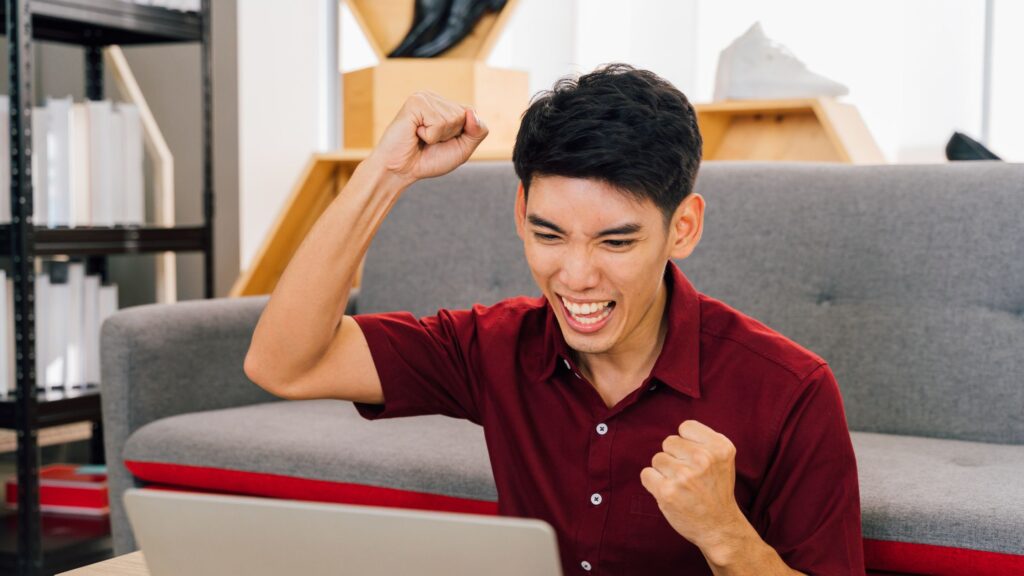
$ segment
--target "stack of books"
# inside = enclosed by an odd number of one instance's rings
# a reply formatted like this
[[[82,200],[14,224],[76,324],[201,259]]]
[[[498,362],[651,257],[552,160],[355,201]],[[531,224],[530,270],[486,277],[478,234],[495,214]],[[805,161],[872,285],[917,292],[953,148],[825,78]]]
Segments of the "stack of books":
[[[47,99],[45,107],[34,107],[32,113],[32,148],[33,224],[46,227],[106,227],[118,225],[143,225],[145,221],[144,152],[143,132],[138,108],[132,104],[112,102],[108,100],[73,103],[71,97]],[[0,224],[11,223],[11,170],[9,137],[0,138]],[[8,96],[0,94],[0,133],[10,134],[10,104]]]
[[[117,284],[103,285],[99,276],[86,274],[85,263],[70,261],[47,261],[43,263],[45,272],[36,275],[34,300],[35,328],[36,380],[38,390],[71,392],[98,386],[100,379],[100,356],[99,349],[100,331],[103,321],[118,310],[118,288]],[[15,346],[13,280],[0,268],[0,316],[0,395],[14,394],[15,386]]]
[[[109,506],[106,471],[104,466],[86,466],[71,464],[52,464],[41,468],[39,476],[39,496],[41,512],[96,517],[109,517]],[[17,475],[8,477],[6,484],[6,496],[5,501],[8,508],[16,509],[18,492]]]

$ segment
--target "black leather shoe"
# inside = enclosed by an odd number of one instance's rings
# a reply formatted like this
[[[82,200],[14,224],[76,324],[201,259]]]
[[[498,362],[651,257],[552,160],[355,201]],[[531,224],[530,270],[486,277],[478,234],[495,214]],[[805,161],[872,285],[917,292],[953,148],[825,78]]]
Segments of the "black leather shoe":
[[[486,12],[493,12],[500,11],[505,5],[507,0],[452,0],[452,5],[444,27],[438,36],[429,42],[422,44],[413,50],[412,57],[432,57],[442,53],[458,43],[468,35]]]
[[[954,132],[945,149],[947,159],[952,161],[975,160],[1001,160],[1001,158],[994,154],[983,145],[962,133],[958,132]]]
[[[408,33],[399,45],[390,52],[387,57],[406,57],[411,55],[413,49],[419,45],[431,41],[443,30],[453,0],[416,0],[415,5],[413,22]]]

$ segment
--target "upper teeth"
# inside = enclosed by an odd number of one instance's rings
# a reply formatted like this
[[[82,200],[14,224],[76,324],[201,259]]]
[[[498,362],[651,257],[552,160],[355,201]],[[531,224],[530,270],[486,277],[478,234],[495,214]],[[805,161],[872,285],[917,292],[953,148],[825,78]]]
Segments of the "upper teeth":
[[[569,301],[563,297],[562,299],[565,306],[575,315],[582,315],[591,314],[603,309],[610,305],[611,301],[577,304]]]

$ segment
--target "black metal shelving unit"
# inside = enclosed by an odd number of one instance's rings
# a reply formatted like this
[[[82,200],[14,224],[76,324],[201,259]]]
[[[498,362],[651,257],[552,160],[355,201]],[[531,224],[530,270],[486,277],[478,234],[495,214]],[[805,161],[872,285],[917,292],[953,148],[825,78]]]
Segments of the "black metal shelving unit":
[[[76,392],[44,393],[36,389],[34,294],[35,256],[62,255],[85,257],[90,270],[99,270],[106,281],[106,255],[195,250],[204,254],[205,298],[213,297],[213,247],[212,106],[210,31],[210,0],[202,0],[200,12],[184,12],[118,0],[3,0],[0,6],[9,48],[10,145],[12,222],[0,227],[0,243],[11,262],[15,302],[16,390],[13,397],[0,397],[0,427],[17,430],[18,510],[0,513],[0,574],[36,576],[67,570],[112,555],[109,521],[42,516],[39,507],[39,428],[80,421],[92,421],[91,460],[103,463],[100,392],[97,384]],[[33,226],[31,168],[32,44],[35,39],[79,45],[85,49],[86,98],[103,99],[103,46],[195,42],[201,43],[203,194],[204,225],[188,227],[125,227],[49,228]]]

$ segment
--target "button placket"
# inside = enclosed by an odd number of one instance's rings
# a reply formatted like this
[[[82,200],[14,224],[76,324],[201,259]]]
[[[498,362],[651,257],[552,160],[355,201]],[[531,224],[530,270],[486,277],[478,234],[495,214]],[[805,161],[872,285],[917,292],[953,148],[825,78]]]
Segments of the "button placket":
[[[611,442],[610,427],[607,422],[597,422],[594,426],[588,448],[587,463],[588,481],[587,486],[589,490],[587,507],[580,520],[582,524],[577,532],[578,540],[577,544],[580,554],[590,562],[599,562],[601,551],[600,547],[608,517],[608,509],[607,498],[612,497],[610,493],[610,476]]]

